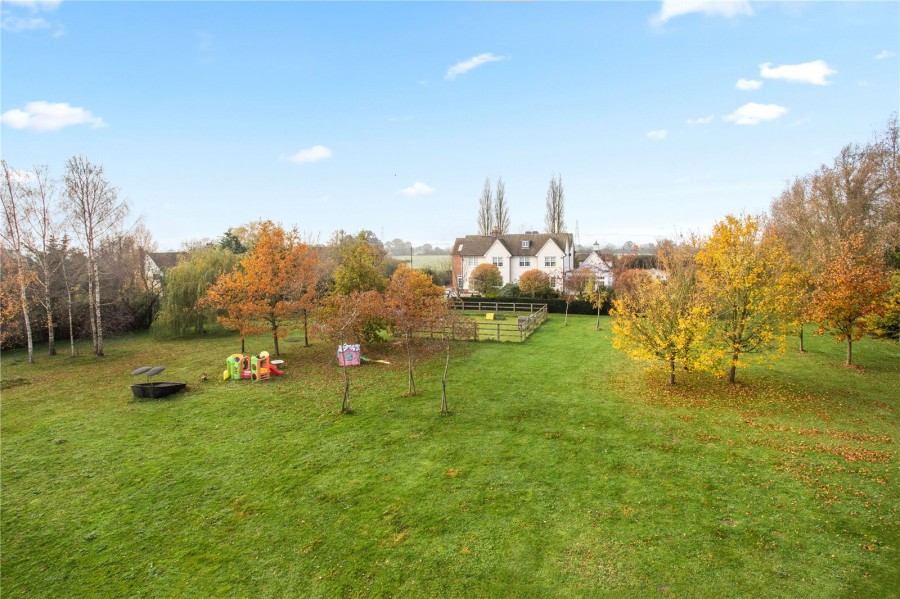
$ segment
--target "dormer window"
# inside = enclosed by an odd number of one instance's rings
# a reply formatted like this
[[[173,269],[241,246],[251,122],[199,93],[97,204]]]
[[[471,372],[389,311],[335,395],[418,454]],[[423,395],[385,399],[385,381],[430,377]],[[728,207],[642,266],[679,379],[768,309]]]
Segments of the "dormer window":
[[[532,247],[531,246],[531,241],[529,240],[523,240],[521,243],[521,247],[524,249]]]

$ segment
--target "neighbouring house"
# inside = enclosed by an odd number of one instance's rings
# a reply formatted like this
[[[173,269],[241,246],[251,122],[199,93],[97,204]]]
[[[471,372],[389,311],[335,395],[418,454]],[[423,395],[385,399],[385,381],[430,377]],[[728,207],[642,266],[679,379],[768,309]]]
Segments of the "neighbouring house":
[[[503,284],[517,283],[521,275],[528,270],[536,269],[548,273],[555,288],[561,289],[563,274],[574,269],[574,249],[573,236],[567,233],[557,234],[544,234],[533,231],[522,234],[488,235],[469,235],[455,240],[451,254],[453,274],[452,284],[457,291],[465,293],[471,289],[471,273],[478,264],[494,264],[500,271],[503,278]]]
[[[590,270],[598,280],[606,287],[611,287],[614,283],[615,278],[611,264],[601,256],[599,243],[595,242],[593,246],[593,251],[585,255],[576,255],[576,263],[578,267]]]
[[[150,290],[158,293],[161,291],[165,272],[176,265],[180,259],[182,259],[189,254],[185,252],[146,252],[144,256],[144,273]]]

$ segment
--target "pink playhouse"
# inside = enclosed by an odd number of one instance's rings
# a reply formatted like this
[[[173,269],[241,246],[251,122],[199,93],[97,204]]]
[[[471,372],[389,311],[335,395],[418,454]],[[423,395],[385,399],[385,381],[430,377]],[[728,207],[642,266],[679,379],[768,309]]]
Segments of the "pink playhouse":
[[[343,344],[338,346],[337,353],[338,362],[340,366],[356,366],[360,365],[360,344]]]

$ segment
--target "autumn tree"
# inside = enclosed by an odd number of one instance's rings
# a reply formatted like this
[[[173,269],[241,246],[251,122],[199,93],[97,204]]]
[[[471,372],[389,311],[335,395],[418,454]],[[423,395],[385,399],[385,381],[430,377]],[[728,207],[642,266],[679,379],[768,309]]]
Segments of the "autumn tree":
[[[342,242],[339,246],[339,263],[334,271],[334,285],[333,289],[335,293],[347,295],[355,291],[361,292],[373,290],[381,292],[385,289],[386,280],[381,271],[380,264],[382,256],[368,241],[363,232],[355,238]]]
[[[403,264],[395,272],[390,281],[385,292],[385,307],[394,332],[401,334],[407,354],[408,376],[408,396],[416,396],[416,390],[414,376],[414,357],[413,348],[416,341],[415,334],[433,327],[435,321],[441,318],[447,309],[442,288],[433,284],[430,277],[424,273],[410,268]]]
[[[234,330],[239,333],[241,345],[241,353],[245,353],[245,341],[247,336],[266,329],[256,320],[259,308],[255,303],[244,272],[240,270],[234,270],[219,276],[215,283],[207,290],[205,295],[198,304],[200,308],[212,308],[216,313],[216,320],[227,330]]]
[[[101,279],[98,252],[101,245],[120,225],[127,215],[128,205],[119,199],[118,190],[110,184],[106,178],[103,166],[94,164],[82,156],[74,156],[67,161],[64,179],[66,201],[64,205],[76,236],[84,248],[88,264],[88,272],[89,300],[94,353],[99,356],[104,356],[103,335]]]
[[[530,269],[522,274],[519,279],[518,286],[523,296],[528,297],[542,298],[547,297],[552,294],[552,288],[549,275],[538,269]]]
[[[632,271],[627,285],[622,286],[613,303],[613,345],[636,359],[660,361],[665,364],[669,373],[669,383],[674,385],[676,368],[692,369],[700,366],[703,360],[702,343],[710,324],[709,311],[703,300],[699,285],[694,253],[696,249],[690,242],[677,243],[661,244],[659,250],[660,263],[667,275],[664,281],[643,270]]]
[[[749,354],[762,353],[783,345],[789,320],[785,317],[792,298],[794,286],[790,271],[784,267],[789,264],[787,253],[777,236],[765,233],[760,217],[729,215],[714,225],[712,234],[703,244],[696,256],[703,290],[712,310],[713,317],[711,335],[714,352],[729,361],[728,381],[734,384],[737,367],[745,365],[739,360]]]
[[[862,233],[856,233],[841,241],[837,252],[832,255],[827,267],[818,279],[811,304],[811,316],[819,325],[818,333],[830,332],[837,342],[847,341],[846,366],[852,365],[852,344],[861,337],[866,330],[867,319],[884,311],[883,297],[890,287],[879,261],[865,250],[865,242]]]
[[[489,178],[486,178],[484,184],[482,192],[479,201],[479,206],[477,222],[479,234],[484,236],[491,235],[494,230],[494,217],[493,198],[491,186]]]
[[[486,296],[493,293],[502,286],[503,282],[502,275],[498,267],[492,264],[480,264],[473,269],[471,277],[473,287],[477,293]]]
[[[883,299],[883,312],[880,314],[874,314],[866,318],[873,332],[878,335],[900,341],[900,270],[895,270],[890,275],[889,288]]]
[[[239,260],[231,251],[215,247],[209,247],[194,253],[166,272],[162,304],[154,326],[163,329],[176,336],[183,335],[191,331],[201,334],[207,321],[215,317],[212,304],[201,302],[209,289],[223,275],[233,270]]]
[[[839,251],[839,244],[855,234],[862,234],[868,251],[882,255],[887,254],[900,245],[900,145],[897,115],[893,114],[883,131],[876,135],[874,139],[863,145],[852,143],[845,145],[831,163],[823,165],[815,172],[795,178],[772,203],[771,209],[773,225],[785,240],[790,240],[791,252],[803,260],[810,260],[814,265],[816,275],[825,268],[819,248],[825,242],[828,256]]]
[[[610,294],[609,290],[596,275],[592,275],[584,282],[583,295],[592,305],[597,311],[597,317],[595,330],[600,331],[600,320],[602,307],[610,300]]]
[[[0,244],[0,348],[20,346],[25,341],[23,313],[15,259],[12,254],[7,248]]]
[[[494,230],[497,234],[502,235],[509,233],[510,223],[509,208],[505,196],[505,185],[501,177],[497,180],[494,210]]]
[[[2,240],[12,255],[15,267],[15,278],[18,295],[18,305],[22,312],[26,337],[28,364],[34,364],[33,340],[29,310],[28,285],[31,278],[31,272],[27,269],[24,255],[26,242],[25,196],[27,191],[23,189],[22,179],[23,174],[12,171],[4,159],[2,163],[3,173],[3,181],[0,196],[3,212],[3,225],[1,230]]]
[[[591,277],[591,272],[587,269],[575,269],[575,270],[563,272],[562,291],[563,298],[566,303],[566,307],[564,323],[567,327],[568,310],[572,302],[584,293],[585,286]]]
[[[361,341],[370,322],[382,319],[384,315],[384,304],[382,295],[378,291],[371,290],[363,292],[354,291],[347,295],[339,294],[331,294],[326,297],[317,310],[316,320],[323,336],[332,341],[342,344]],[[342,368],[344,386],[341,413],[351,413],[350,392],[350,377],[348,367],[345,362]]]
[[[296,230],[289,232],[267,220],[261,226],[256,244],[241,260],[241,267],[250,291],[251,301],[257,308],[256,317],[267,322],[272,333],[275,354],[280,356],[279,339],[286,321],[314,306],[317,294],[316,284],[318,277],[318,258],[315,252],[300,240]]]
[[[546,196],[546,207],[545,222],[546,232],[552,234],[559,234],[565,232],[565,222],[564,218],[565,206],[565,194],[561,175],[558,176],[552,176]]]
[[[456,310],[445,309],[438,312],[432,322],[434,329],[440,332],[440,340],[444,354],[444,367],[441,380],[441,402],[440,415],[450,415],[447,393],[447,381],[451,357],[451,352],[454,341],[474,338],[477,334],[477,323]]]

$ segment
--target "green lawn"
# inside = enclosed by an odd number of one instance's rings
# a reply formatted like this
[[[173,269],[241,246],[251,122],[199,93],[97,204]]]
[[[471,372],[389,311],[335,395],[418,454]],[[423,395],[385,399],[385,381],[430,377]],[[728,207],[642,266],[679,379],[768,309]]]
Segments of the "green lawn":
[[[524,343],[469,343],[452,365],[448,389],[453,416],[439,417],[439,358],[428,359],[417,369],[420,397],[408,398],[402,354],[366,349],[365,355],[394,362],[353,370],[353,416],[339,415],[341,382],[330,344],[283,343],[288,375],[265,383],[220,381],[225,358],[240,347],[232,336],[160,343],[145,335],[110,340],[108,357],[46,358],[28,367],[19,351],[2,355],[2,590],[5,597],[72,597],[501,596],[797,597],[896,596],[898,577],[898,390],[900,386],[900,345],[866,339],[853,348],[861,369],[842,367],[843,347],[826,338],[812,338],[807,354],[790,353],[773,366],[740,371],[734,388],[708,375],[688,375],[676,388],[611,349],[607,318],[595,333],[593,317],[554,316]],[[189,381],[189,391],[168,400],[131,400],[129,370],[157,363],[169,367],[161,379]],[[263,335],[248,344],[248,352],[272,348]]]

